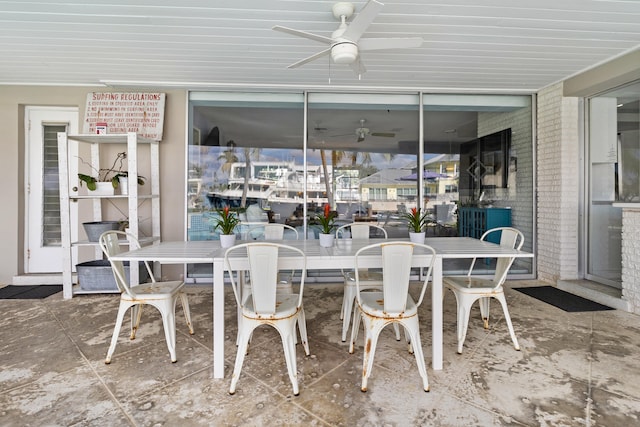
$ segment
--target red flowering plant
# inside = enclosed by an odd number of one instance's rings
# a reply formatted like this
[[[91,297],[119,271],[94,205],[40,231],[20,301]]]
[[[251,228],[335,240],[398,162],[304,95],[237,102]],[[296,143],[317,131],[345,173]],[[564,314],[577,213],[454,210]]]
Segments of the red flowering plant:
[[[419,233],[423,231],[426,225],[427,219],[427,214],[422,214],[420,210],[414,207],[409,212],[402,215],[407,221],[408,225],[409,231]]]
[[[316,218],[319,223],[320,223],[321,227],[321,232],[324,234],[331,234],[334,226],[334,222],[337,215],[336,211],[331,211],[329,204],[324,204],[324,210],[323,215],[318,215]]]
[[[220,229],[223,234],[228,235],[233,234],[234,229],[240,222],[240,220],[236,214],[231,212],[230,211],[228,206],[226,206],[221,210],[217,211],[220,216],[216,223],[214,229]]]

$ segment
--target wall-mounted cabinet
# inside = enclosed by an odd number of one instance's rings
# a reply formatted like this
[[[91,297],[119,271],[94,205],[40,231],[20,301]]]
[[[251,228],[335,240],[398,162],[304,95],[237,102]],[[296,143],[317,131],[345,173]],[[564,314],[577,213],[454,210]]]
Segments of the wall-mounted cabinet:
[[[58,156],[60,175],[60,205],[61,237],[63,253],[63,269],[62,273],[64,298],[71,298],[74,294],[101,292],[84,290],[74,283],[73,267],[78,260],[74,258],[74,248],[88,247],[93,249],[95,259],[103,259],[98,243],[85,240],[71,241],[71,227],[81,228],[79,223],[71,224],[70,209],[71,203],[79,203],[78,211],[90,212],[89,221],[120,220],[124,217],[128,222],[128,232],[137,237],[143,245],[160,241],[160,197],[159,174],[159,141],[141,138],[136,133],[120,134],[107,134],[99,135],[93,134],[71,135],[61,132],[58,136]],[[128,175],[127,189],[119,194],[109,195],[99,195],[79,188],[78,176],[70,176],[69,161],[88,162],[95,171],[105,166],[105,158],[101,163],[101,156],[106,156],[105,152],[114,150],[107,148],[115,145],[117,150],[126,149],[126,164],[122,166]],[[137,183],[139,175],[139,159],[142,152],[148,153],[149,174],[145,176],[144,192]],[[71,144],[88,144],[90,159],[71,159],[69,155]],[[103,212],[109,210],[118,212],[118,218],[103,218]],[[131,275],[136,278],[138,266],[131,265]],[[145,234],[141,229],[141,221],[145,222]],[[140,149],[146,145],[145,150]]]

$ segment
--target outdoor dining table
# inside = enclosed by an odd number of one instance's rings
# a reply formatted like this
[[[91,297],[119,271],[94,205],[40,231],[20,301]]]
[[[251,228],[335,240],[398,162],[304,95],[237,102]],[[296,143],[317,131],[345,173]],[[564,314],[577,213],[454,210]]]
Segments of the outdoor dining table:
[[[213,378],[224,378],[224,254],[226,250],[220,247],[219,241],[174,241],[160,243],[125,252],[110,258],[121,261],[151,261],[163,264],[182,264],[197,263],[212,264],[213,286]],[[443,270],[443,259],[461,258],[534,257],[531,253],[503,247],[496,244],[467,237],[436,237],[426,239],[425,243],[433,247],[436,252],[432,282],[432,366],[434,370],[442,370],[443,364],[443,288],[442,282]],[[376,239],[353,240],[349,239],[337,239],[332,247],[321,247],[318,240],[286,240],[286,244],[299,248],[306,254],[307,270],[353,269],[355,261],[355,253],[362,247],[380,240]],[[414,254],[412,267],[428,267],[431,257],[418,249]],[[374,258],[363,259],[362,267],[375,267],[380,265]],[[409,239],[388,239],[392,241]]]

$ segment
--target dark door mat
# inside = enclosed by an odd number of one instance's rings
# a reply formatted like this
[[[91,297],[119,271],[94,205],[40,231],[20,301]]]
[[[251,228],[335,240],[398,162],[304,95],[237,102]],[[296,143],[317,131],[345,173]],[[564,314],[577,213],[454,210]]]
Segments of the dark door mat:
[[[42,299],[62,291],[62,285],[44,285],[22,286],[8,285],[0,289],[0,299]]]
[[[541,286],[537,287],[533,287],[513,288],[513,289],[530,296],[534,298],[552,305],[567,312],[584,312],[593,311],[614,310],[614,308],[609,307],[551,286]]]

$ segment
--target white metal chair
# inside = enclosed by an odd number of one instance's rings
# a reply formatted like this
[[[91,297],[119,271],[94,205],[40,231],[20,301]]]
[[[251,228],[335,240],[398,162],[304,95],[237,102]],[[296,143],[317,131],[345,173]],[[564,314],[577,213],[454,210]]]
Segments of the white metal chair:
[[[443,285],[454,293],[457,303],[457,333],[458,345],[457,352],[461,354],[467,331],[471,308],[478,299],[485,330],[489,327],[490,299],[494,298],[498,300],[502,306],[510,335],[516,350],[520,349],[512,324],[505,299],[503,285],[506,279],[508,271],[515,260],[515,256],[510,258],[497,258],[495,272],[492,278],[481,277],[472,275],[476,259],[474,258],[466,276],[443,276]],[[520,250],[524,242],[524,235],[518,230],[511,227],[499,227],[488,230],[481,236],[480,240],[486,240],[496,233],[500,233],[499,245]]]
[[[356,268],[355,272],[357,295],[357,305],[355,310],[349,352],[353,353],[361,319],[364,326],[365,336],[361,391],[367,391],[367,381],[372,371],[374,356],[379,335],[383,328],[389,324],[402,325],[408,338],[409,353],[414,353],[420,375],[423,381],[423,390],[430,391],[420,336],[418,314],[418,308],[422,303],[435,260],[435,250],[427,245],[415,243],[394,241],[373,244],[362,248],[356,252],[355,259]],[[373,256],[374,261],[382,265],[383,284],[382,291],[362,292],[359,274],[362,263]],[[431,258],[417,302],[409,295],[409,286],[413,253],[420,251]]]
[[[257,224],[252,224],[247,230],[245,235],[247,240],[256,240],[281,241],[285,239],[285,229],[290,236],[294,236],[297,241],[299,237],[298,231],[293,227],[285,224],[275,223],[259,223]],[[295,271],[278,271],[277,293],[292,293],[292,287]],[[250,281],[250,277],[245,274],[241,276],[241,284],[242,298],[245,299],[249,297],[251,290]],[[242,322],[242,313],[239,305],[238,308],[238,322]]]
[[[251,227],[248,231],[248,235],[252,237],[255,235],[259,236],[253,240],[293,240],[289,237],[295,236],[294,240],[299,240],[299,234],[296,228],[286,224],[276,223],[266,223]]]
[[[241,309],[242,318],[238,325],[238,348],[229,393],[234,394],[253,330],[261,325],[272,325],[281,335],[288,372],[293,388],[294,396],[299,394],[297,376],[295,342],[297,324],[306,356],[310,355],[307,338],[305,317],[302,300],[306,270],[306,257],[300,249],[279,243],[269,242],[255,242],[237,245],[228,249],[225,254],[225,266],[229,273],[236,302]],[[278,270],[283,269],[300,271],[299,293],[277,293]],[[243,298],[240,292],[242,286],[234,278],[234,272],[249,270],[251,291],[249,297]]]
[[[176,339],[175,324],[175,306],[178,298],[180,298],[190,335],[194,333],[187,296],[182,290],[185,282],[179,281],[169,281],[159,282],[155,280],[152,269],[145,260],[144,264],[153,282],[130,286],[125,273],[123,262],[111,260],[111,257],[120,253],[122,244],[130,244],[132,249],[140,247],[138,240],[132,235],[121,231],[107,231],[100,236],[99,245],[110,262],[116,283],[121,293],[120,303],[115,326],[110,346],[104,363],[109,364],[117,343],[121,327],[126,311],[131,307],[131,329],[130,340],[134,339],[141,319],[142,307],[147,304],[156,307],[161,313],[166,341],[170,354],[172,362],[177,362],[175,344]]]
[[[349,271],[342,270],[344,281],[343,299],[340,318],[343,322],[341,340],[345,342],[351,319],[354,303],[356,297],[355,274],[353,270]],[[369,239],[372,234],[381,236],[381,238],[387,239],[387,231],[382,227],[377,225],[364,222],[355,222],[338,227],[336,231],[336,238]],[[362,269],[360,272],[360,285],[361,289],[375,289],[380,290],[382,287],[382,273],[374,270]],[[399,333],[399,329],[396,329],[398,341],[400,338]]]

